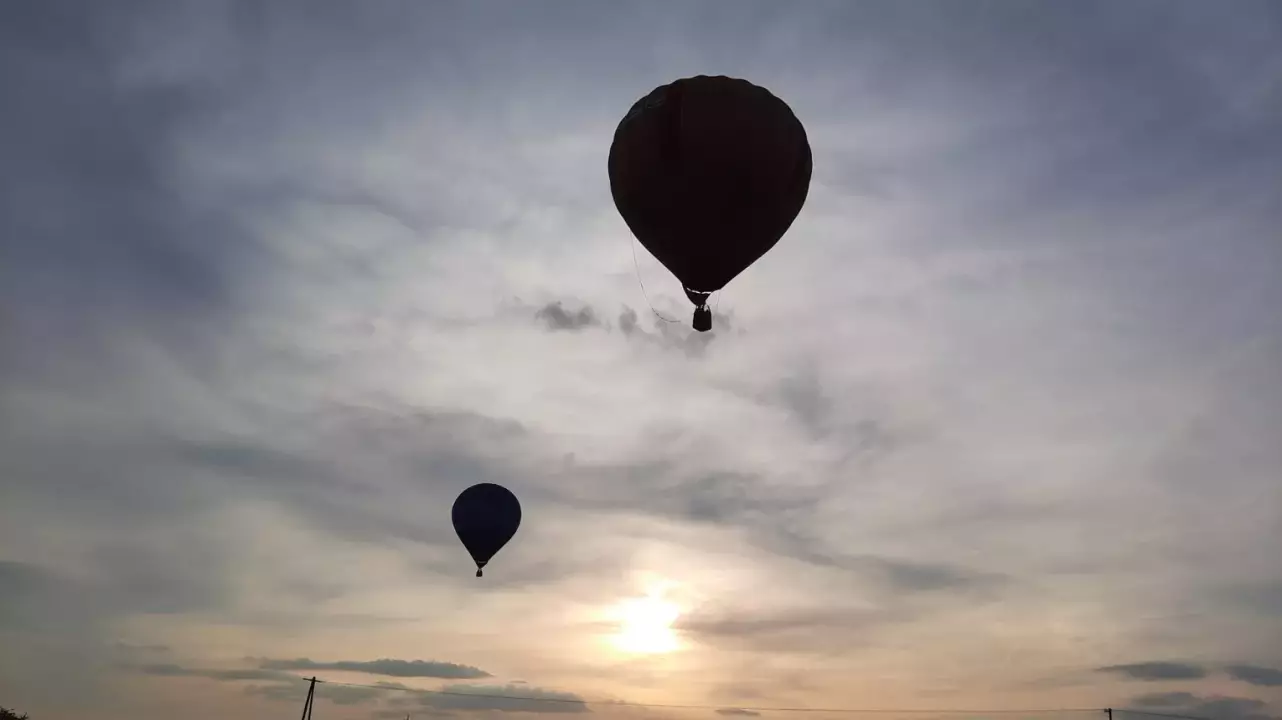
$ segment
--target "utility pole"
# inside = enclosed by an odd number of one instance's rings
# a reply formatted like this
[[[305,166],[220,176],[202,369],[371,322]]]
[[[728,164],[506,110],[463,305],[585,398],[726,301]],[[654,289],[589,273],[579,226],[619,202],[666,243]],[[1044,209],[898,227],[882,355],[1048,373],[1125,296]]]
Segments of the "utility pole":
[[[1113,720],[1113,709],[1111,708],[1107,708],[1106,707],[1105,712],[1107,716],[1107,720]]]
[[[316,676],[310,679],[308,692],[302,714],[301,720],[311,720],[314,701],[316,683],[318,682]]]

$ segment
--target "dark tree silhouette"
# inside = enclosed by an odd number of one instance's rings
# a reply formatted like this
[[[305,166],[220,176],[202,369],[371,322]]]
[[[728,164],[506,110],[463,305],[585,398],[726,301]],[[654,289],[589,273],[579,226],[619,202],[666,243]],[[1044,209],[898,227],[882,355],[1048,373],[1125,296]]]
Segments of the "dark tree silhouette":
[[[17,712],[4,707],[0,705],[0,720],[29,720],[29,716],[26,714],[18,714]]]

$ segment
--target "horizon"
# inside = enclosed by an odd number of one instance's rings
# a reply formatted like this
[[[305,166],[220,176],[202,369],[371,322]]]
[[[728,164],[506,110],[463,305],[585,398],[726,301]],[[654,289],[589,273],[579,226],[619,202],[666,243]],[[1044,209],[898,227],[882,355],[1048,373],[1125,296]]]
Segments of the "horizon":
[[[316,717],[352,720],[578,711],[661,718],[892,711],[958,717],[1034,708],[1037,720],[1083,720],[1096,711],[1249,720],[1282,720],[1282,132],[1282,3],[1167,0],[706,2],[215,0],[44,1],[0,6],[0,303],[0,705],[39,720],[263,719],[298,712],[316,675]],[[615,128],[633,103],[657,86],[696,74],[740,76],[782,97],[805,126],[815,161],[808,201],[781,242],[713,297],[714,331],[696,335],[679,283],[632,236],[612,203],[605,162]],[[481,481],[503,484],[520,499],[521,528],[478,577],[449,520],[458,492]]]

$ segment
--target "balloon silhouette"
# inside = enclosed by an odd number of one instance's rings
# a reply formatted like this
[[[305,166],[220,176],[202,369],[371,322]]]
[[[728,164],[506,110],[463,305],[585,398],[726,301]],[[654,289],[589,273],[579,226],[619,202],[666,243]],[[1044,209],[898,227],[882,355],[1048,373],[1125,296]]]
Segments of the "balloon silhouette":
[[[689,299],[695,304],[694,330],[709,331],[712,316],[706,305],[708,298],[774,247],[797,217],[807,198],[813,167],[811,150],[804,127],[787,104],[767,90],[745,80],[720,76],[695,76],[658,87],[634,104],[616,129],[608,158],[608,172],[615,206],[634,236],[681,282]]]
[[[489,561],[515,534],[520,524],[522,514],[519,500],[507,489],[494,483],[481,483],[465,489],[458,497],[452,506],[452,521],[457,535],[477,565],[476,577],[483,577],[482,569]]]

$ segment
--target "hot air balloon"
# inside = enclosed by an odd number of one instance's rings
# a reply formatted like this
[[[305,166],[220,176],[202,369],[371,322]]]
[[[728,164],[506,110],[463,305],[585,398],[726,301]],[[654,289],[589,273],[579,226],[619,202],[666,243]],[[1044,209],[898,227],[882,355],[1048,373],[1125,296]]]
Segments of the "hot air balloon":
[[[454,502],[452,509],[452,521],[457,535],[477,565],[476,577],[483,577],[482,569],[515,534],[521,522],[521,509],[519,501],[508,489],[494,483],[480,483],[465,489]]]
[[[699,332],[711,329],[711,313],[706,306],[708,298],[771,249],[796,219],[806,199],[812,172],[812,155],[804,127],[786,103],[767,90],[745,80],[719,76],[695,76],[658,87],[633,105],[615,131],[607,165],[615,206],[637,240],[681,281],[688,298],[695,304],[694,326]]]

